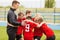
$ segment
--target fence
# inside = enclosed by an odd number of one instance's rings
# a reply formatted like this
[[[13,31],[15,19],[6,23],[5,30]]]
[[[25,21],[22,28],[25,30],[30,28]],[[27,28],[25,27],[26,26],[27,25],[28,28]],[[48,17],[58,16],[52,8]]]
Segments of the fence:
[[[21,7],[19,11],[21,11],[25,12],[27,10],[31,10],[32,12],[33,17],[35,13],[39,13],[43,16],[44,20],[48,23],[60,23],[60,10],[59,12],[60,9],[58,9],[58,10],[54,8],[55,9],[51,8],[50,9],[48,8],[49,9],[45,8],[41,9],[42,8],[27,8],[23,9]],[[0,21],[6,21],[7,17],[7,15],[9,8],[0,8]]]

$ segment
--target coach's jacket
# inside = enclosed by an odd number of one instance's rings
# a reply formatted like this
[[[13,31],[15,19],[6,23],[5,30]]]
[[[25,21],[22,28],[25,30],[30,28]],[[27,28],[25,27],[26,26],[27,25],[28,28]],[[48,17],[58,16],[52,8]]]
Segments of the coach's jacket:
[[[13,12],[17,9],[10,8],[9,12],[8,10],[7,18],[7,22],[12,25],[16,26],[20,26],[21,24],[22,23],[17,22],[17,17],[15,13]],[[8,24],[7,23],[7,25],[8,25]],[[9,24],[9,26],[10,26],[10,25]]]

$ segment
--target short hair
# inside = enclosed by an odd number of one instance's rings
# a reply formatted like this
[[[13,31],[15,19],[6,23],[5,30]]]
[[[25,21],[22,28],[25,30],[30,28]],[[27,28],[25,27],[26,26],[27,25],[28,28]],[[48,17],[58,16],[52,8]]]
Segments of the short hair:
[[[12,5],[14,4],[18,4],[16,3],[21,4],[17,1],[14,1],[13,0]]]
[[[26,19],[32,19],[32,17],[31,16],[27,16]]]
[[[30,13],[32,12],[30,10],[26,10],[26,16],[29,12]]]
[[[24,17],[24,15],[23,12],[19,12],[18,15],[19,16],[21,16],[22,13]]]

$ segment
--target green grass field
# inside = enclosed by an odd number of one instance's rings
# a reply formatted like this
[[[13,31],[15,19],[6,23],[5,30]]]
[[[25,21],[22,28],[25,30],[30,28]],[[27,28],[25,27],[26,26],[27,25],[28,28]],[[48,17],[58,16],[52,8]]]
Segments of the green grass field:
[[[0,27],[0,40],[8,40],[8,37],[6,31],[6,27]],[[60,30],[54,30],[54,32],[56,36],[56,40],[60,40]],[[40,39],[43,40],[46,38],[44,34],[43,37]]]

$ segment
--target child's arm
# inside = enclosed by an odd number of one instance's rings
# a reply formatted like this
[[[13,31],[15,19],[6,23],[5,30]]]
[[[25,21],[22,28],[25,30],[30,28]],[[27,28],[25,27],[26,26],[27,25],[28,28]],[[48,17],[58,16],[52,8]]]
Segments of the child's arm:
[[[37,23],[30,20],[24,20],[22,24],[23,24],[23,25],[27,23],[24,22],[31,22],[37,26],[37,27],[41,27],[43,23],[44,25],[45,22],[43,22],[40,24]]]
[[[39,24],[38,27],[40,27],[46,22],[43,22]]]

